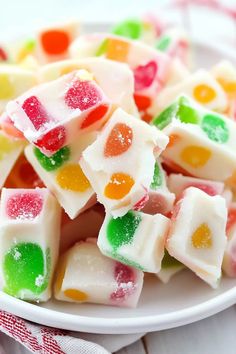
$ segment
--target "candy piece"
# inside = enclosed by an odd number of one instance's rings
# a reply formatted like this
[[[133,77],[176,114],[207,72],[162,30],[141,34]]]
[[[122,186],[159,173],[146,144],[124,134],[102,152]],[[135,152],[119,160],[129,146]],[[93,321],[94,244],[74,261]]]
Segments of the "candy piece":
[[[226,239],[225,230],[227,218],[227,211],[224,199],[219,196],[210,196],[198,188],[190,187],[184,191],[183,199],[178,202],[172,218],[172,222],[166,245],[169,254],[181,262],[214,288],[219,284],[219,280],[221,276],[221,268],[224,252],[226,245]]]
[[[149,192],[148,194],[149,198],[142,210],[145,213],[154,215],[154,214],[158,213],[166,215],[172,210],[175,199],[175,195],[168,190],[166,183],[166,177],[165,172],[162,167],[160,162],[156,161],[152,183],[151,183]]]
[[[214,113],[205,109],[186,96],[180,96],[176,101],[153,120],[153,124],[160,129],[170,137],[170,142],[163,154],[164,160],[172,162],[184,169],[187,173],[200,178],[213,180],[224,181],[232,175],[236,167],[236,156],[235,152],[236,144],[236,126],[234,122],[226,117],[218,113]]]
[[[161,270],[155,275],[165,284],[167,284],[172,277],[179,272],[185,268],[183,264],[182,264],[174,258],[170,256],[168,252],[165,249],[165,253],[161,264]]]
[[[139,212],[129,211],[128,213],[121,217],[115,219],[107,212],[105,219],[98,236],[98,246],[101,252],[105,255],[126,264],[151,273],[157,273],[161,267],[161,262],[164,255],[164,246],[166,234],[169,226],[169,219],[160,214],[153,215],[149,215]]]
[[[57,272],[57,277],[55,283],[55,295],[56,299],[71,302],[85,302],[106,304],[108,305],[126,307],[136,307],[142,289],[143,281],[143,273],[136,269],[122,264],[103,256],[100,252],[96,244],[96,239],[90,239],[86,242],[78,243],[69,250],[61,259]]]
[[[97,195],[98,199],[113,216],[121,216],[127,213],[132,207],[146,196],[153,177],[155,161],[155,155],[159,155],[165,147],[167,143],[166,137],[156,130],[145,123],[129,115],[120,109],[117,109],[113,114],[96,141],[83,152],[80,164],[85,174]],[[119,142],[115,145],[117,138]],[[116,127],[123,128],[120,130]]]
[[[2,113],[8,101],[13,99],[27,90],[34,86],[37,82],[35,73],[33,73],[29,70],[26,70],[14,65],[1,64],[0,67],[0,113]]]
[[[65,146],[49,157],[43,154],[39,149],[29,145],[25,150],[26,157],[43,182],[56,197],[60,204],[71,218],[74,219],[77,215],[91,206],[96,203],[96,198],[88,180],[82,171],[80,166],[78,163],[80,157],[83,150],[94,141],[96,137],[96,133],[87,133],[79,136],[77,132],[77,136],[72,144]]]
[[[132,39],[138,39],[140,38],[142,34],[143,28],[141,21],[134,19],[130,19],[132,20],[127,20],[123,21],[114,27],[113,32],[114,34],[118,35]]]
[[[60,221],[60,208],[55,198],[49,193],[47,189],[7,189],[3,188],[2,193],[0,210],[1,228],[1,247],[0,260],[2,264],[0,286],[2,290],[13,296],[24,300],[37,301],[47,301],[51,295],[51,286],[52,278],[58,255],[59,243]]]
[[[236,203],[234,202],[229,205],[228,213],[228,217],[226,231],[228,240],[227,242],[227,246],[226,246],[222,268],[224,272],[227,276],[235,278],[236,276]]]
[[[7,107],[8,114],[13,121],[15,126],[20,130],[29,141],[35,145],[45,154],[50,156],[72,141],[74,137],[74,132],[80,129],[94,130],[102,125],[109,109],[109,103],[101,90],[87,71],[79,70],[51,82],[39,85],[27,92],[16,100],[9,103]],[[107,107],[103,116],[99,115],[97,121],[90,120],[90,125],[86,120],[93,110],[98,108],[101,104]],[[87,126],[82,126],[85,120]]]

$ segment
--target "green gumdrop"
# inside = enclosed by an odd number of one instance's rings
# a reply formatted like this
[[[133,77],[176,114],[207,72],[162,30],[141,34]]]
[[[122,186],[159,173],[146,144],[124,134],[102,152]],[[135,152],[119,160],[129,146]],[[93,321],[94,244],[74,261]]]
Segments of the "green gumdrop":
[[[133,261],[123,256],[122,256],[116,252],[112,252],[107,256],[109,256],[114,259],[115,259],[120,262],[124,264],[140,270],[142,271],[146,271],[146,269],[136,262]]]
[[[220,117],[216,115],[210,114],[206,114],[203,118],[201,125],[201,127],[206,134],[207,134],[208,138],[218,143],[225,143],[228,141],[229,137],[229,130],[225,121]]]
[[[33,51],[35,49],[36,45],[36,40],[32,38],[27,40],[26,39],[25,45],[25,49],[29,51]]]
[[[106,53],[108,45],[109,39],[104,39],[106,40],[103,40],[101,44],[98,48],[95,54],[95,56],[100,56]]]
[[[44,291],[47,288],[49,279],[51,264],[50,251],[51,250],[47,249],[46,254],[46,272],[45,269],[45,261],[43,252],[40,246],[34,243],[20,243],[13,246],[5,255],[3,263],[3,270],[5,278],[6,285],[4,291],[13,296],[19,297],[20,292],[26,290],[31,291],[33,294],[38,295]]]
[[[165,250],[165,254],[163,259],[162,260],[161,268],[168,268],[180,266],[183,264],[181,263],[177,260],[171,256],[170,255],[167,251],[168,250]]]
[[[173,118],[175,117],[178,110],[178,104],[176,103],[174,103],[163,111],[162,113],[153,119],[152,124],[154,125],[161,130],[165,128],[168,124],[170,124]]]
[[[130,20],[126,20],[120,23],[114,28],[112,32],[117,35],[133,39],[138,39],[141,37],[143,28],[141,23],[139,20],[131,19]]]
[[[53,171],[57,169],[61,166],[67,161],[69,160],[70,156],[70,151],[69,147],[66,146],[62,148],[50,157],[48,157],[45,155],[37,148],[34,149],[34,153],[41,166],[47,171]]]
[[[185,123],[198,124],[200,120],[200,118],[198,112],[193,108],[189,105],[189,102],[187,98],[183,97],[182,96],[179,100],[179,106],[177,114],[177,118],[182,122]]]
[[[156,49],[160,50],[161,51],[166,51],[169,46],[171,42],[171,38],[170,37],[165,35],[166,36],[164,36],[161,38],[160,39],[157,43],[156,45]]]
[[[114,250],[116,250],[123,245],[131,243],[134,236],[135,232],[138,227],[141,220],[142,219],[140,215],[131,211],[129,211],[125,216],[119,217],[115,219],[112,218],[109,222],[107,226],[107,238]]]
[[[155,163],[153,179],[151,184],[150,187],[153,190],[155,190],[162,185],[163,178],[161,169],[158,163],[157,162]]]

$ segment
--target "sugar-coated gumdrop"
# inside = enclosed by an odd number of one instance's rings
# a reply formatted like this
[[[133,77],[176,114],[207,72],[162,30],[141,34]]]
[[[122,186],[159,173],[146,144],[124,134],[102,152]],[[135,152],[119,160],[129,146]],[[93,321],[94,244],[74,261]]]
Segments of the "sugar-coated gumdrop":
[[[133,293],[135,289],[134,285],[135,279],[135,275],[132,269],[128,266],[117,262],[115,266],[114,273],[114,278],[116,279],[118,286],[116,290],[110,296],[111,300],[122,300],[129,296]]]
[[[86,110],[96,105],[101,99],[102,98],[100,93],[97,89],[92,83],[92,81],[85,81],[75,80],[72,85],[68,90],[65,95],[65,103],[72,109],[79,109],[82,111]]]
[[[178,104],[174,103],[162,112],[161,114],[154,118],[152,124],[162,130],[163,129],[169,124],[170,124],[173,118],[175,118],[176,115],[178,110]]]
[[[156,49],[160,50],[161,51],[166,51],[169,46],[171,42],[171,38],[169,36],[165,35],[166,36],[161,37],[156,44]]]
[[[58,55],[62,54],[67,51],[68,48],[70,43],[70,39],[68,34],[65,31],[61,30],[50,30],[42,33],[41,38],[41,43],[44,50],[47,54],[52,55]]]
[[[57,182],[62,189],[69,190],[76,192],[85,192],[89,187],[90,189],[90,184],[88,180],[84,174],[79,164],[67,164],[60,169],[56,177]]]
[[[130,44],[127,42],[120,39],[113,38],[109,38],[106,47],[106,57],[109,59],[124,62],[126,62],[128,56]]]
[[[64,126],[58,126],[47,133],[41,138],[37,140],[34,144],[43,150],[45,150],[51,152],[55,152],[59,150],[59,149],[63,147],[66,141],[66,130]]]
[[[49,274],[51,266],[50,253],[49,249],[47,249],[45,257],[41,248],[38,244],[34,243],[20,243],[15,245],[5,254],[3,262],[3,269],[6,285],[4,290],[11,295],[23,297],[23,294],[28,291],[30,291],[35,294],[38,295],[46,289],[48,285]]]
[[[135,91],[139,91],[151,86],[151,85],[155,79],[157,73],[158,67],[156,62],[155,61],[151,61],[147,63],[148,64],[137,66],[134,70],[135,90]]]
[[[132,144],[133,136],[133,132],[132,130],[129,126],[124,123],[117,123],[113,128],[110,133],[105,144],[104,151],[104,156],[107,157],[111,157],[118,156],[124,153],[129,149]]]
[[[149,106],[150,108],[151,103],[151,99],[149,97],[137,94],[134,94],[134,97],[135,103],[139,111],[145,111]]]
[[[189,106],[188,101],[185,97],[181,97],[179,101],[179,105],[177,113],[177,117],[181,122],[185,123],[198,124],[200,118],[198,113],[196,110]]]
[[[41,212],[43,205],[43,199],[41,195],[39,194],[33,193],[27,192],[29,193],[15,193],[17,194],[11,196],[7,201],[6,206],[6,212],[9,218],[13,219],[26,220],[32,220],[38,216]]]
[[[151,189],[155,190],[162,185],[162,179],[163,179],[161,170],[158,164],[159,163],[155,163],[153,179],[151,184],[150,187]]]
[[[215,99],[216,95],[216,94],[215,90],[211,87],[205,84],[199,84],[194,88],[193,93],[194,98],[200,103],[202,104],[206,104],[210,102]]]
[[[36,130],[38,130],[42,127],[50,120],[46,111],[44,107],[37,97],[35,96],[31,96],[25,100],[22,106],[23,109],[34,126]]]
[[[83,121],[80,127],[82,129],[84,129],[88,127],[97,122],[104,117],[107,112],[108,112],[109,106],[105,104],[101,104],[103,105],[100,105],[95,108],[90,112],[88,114]]]
[[[212,153],[211,152],[209,149],[199,146],[196,146],[192,145],[194,146],[188,146],[182,150],[181,155],[182,160],[187,164],[194,168],[197,168],[202,167],[207,163],[210,158]]]
[[[15,94],[15,90],[8,75],[3,73],[1,74],[0,75],[0,99],[3,100],[7,100],[13,98]]]
[[[171,256],[170,255],[167,251],[166,249],[165,252],[163,259],[162,258],[161,268],[163,268],[176,267],[181,265],[181,263],[177,260]]]
[[[120,247],[123,245],[131,243],[135,233],[141,221],[141,216],[131,211],[128,212],[128,213],[121,217],[119,217],[115,219],[112,218],[109,222],[107,226],[107,237],[108,241],[111,245],[115,251]]]
[[[210,139],[218,143],[225,143],[228,141],[229,137],[229,130],[225,121],[220,117],[216,115],[210,114],[208,114],[203,117],[202,121],[201,126],[203,130],[207,135]]]
[[[107,198],[112,199],[118,200],[123,198],[129,193],[135,182],[131,176],[123,173],[114,173],[111,177],[109,182],[106,186],[104,190],[104,194]]]
[[[54,154],[50,157],[48,157],[45,155],[37,148],[34,149],[34,153],[41,166],[47,171],[53,171],[57,169],[61,166],[67,161],[69,160],[70,156],[70,150],[68,146],[65,146],[59,150]]]
[[[67,289],[64,291],[64,295],[69,298],[73,300],[83,302],[83,301],[87,301],[89,297],[88,296],[85,292],[75,289]]]
[[[140,38],[142,33],[143,28],[142,24],[139,20],[133,19],[129,19],[131,20],[127,20],[120,23],[113,29],[113,33],[127,38],[136,39]]]
[[[212,235],[211,231],[206,223],[203,223],[195,230],[191,237],[192,243],[192,244],[195,248],[200,249],[211,248],[212,246]]]

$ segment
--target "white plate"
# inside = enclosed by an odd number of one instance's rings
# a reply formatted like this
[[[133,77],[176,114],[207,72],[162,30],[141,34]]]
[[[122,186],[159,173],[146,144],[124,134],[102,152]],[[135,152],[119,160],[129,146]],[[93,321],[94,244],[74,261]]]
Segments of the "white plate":
[[[73,304],[52,300],[42,305],[35,305],[19,300],[0,292],[0,308],[26,319],[42,324],[59,328],[77,331],[96,333],[123,334],[143,332],[166,329],[186,324],[205,318],[218,312],[236,303],[236,279],[223,278],[219,289],[213,290],[189,271],[186,270],[178,274],[165,286],[153,276],[147,276],[145,279],[145,284],[137,309],[125,309],[107,306],[87,304]],[[232,60],[236,65],[236,53],[228,49],[216,47],[208,43],[199,43],[195,42],[195,54],[197,67],[209,67],[222,58]]]

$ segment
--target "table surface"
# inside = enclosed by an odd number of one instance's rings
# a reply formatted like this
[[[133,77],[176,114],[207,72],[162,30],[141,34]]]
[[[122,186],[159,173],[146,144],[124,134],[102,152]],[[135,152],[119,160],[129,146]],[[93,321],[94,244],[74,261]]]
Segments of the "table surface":
[[[57,22],[66,18],[77,18],[91,22],[114,22],[127,17],[139,16],[145,12],[150,11],[157,14],[164,13],[168,0],[149,0],[145,1],[135,0],[92,0],[88,1],[80,0],[70,0],[68,5],[68,0],[42,0],[37,2],[26,0],[18,1],[10,0],[6,1],[0,0],[1,13],[0,18],[0,41],[9,36],[29,32],[32,28],[36,29],[51,22]],[[222,312],[205,320],[185,326],[173,329],[150,333],[135,343],[121,350],[117,354],[231,354],[236,354],[236,305]],[[181,23],[188,27],[192,35],[198,38],[205,38],[206,36],[214,41],[221,41],[230,46],[236,46],[236,22],[221,14],[201,7],[193,6],[181,12],[174,9],[168,10],[168,21],[172,22]],[[27,354],[30,352],[3,334],[0,334],[0,354]],[[224,5],[236,5],[236,0],[223,0]]]

